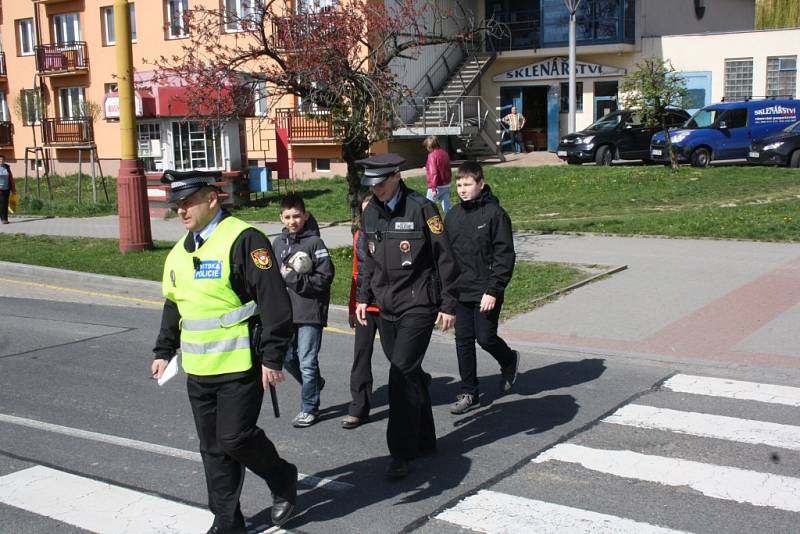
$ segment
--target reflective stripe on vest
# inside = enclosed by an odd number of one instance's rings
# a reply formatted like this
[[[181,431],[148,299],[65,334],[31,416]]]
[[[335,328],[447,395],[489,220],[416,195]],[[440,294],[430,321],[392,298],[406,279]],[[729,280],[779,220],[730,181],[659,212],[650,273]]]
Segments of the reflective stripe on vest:
[[[204,376],[246,371],[253,365],[250,347],[250,335],[248,319],[258,312],[255,302],[242,303],[230,284],[231,268],[230,264],[231,248],[242,232],[253,226],[233,217],[225,217],[200,248],[193,252],[186,252],[183,239],[174,246],[167,258],[162,283],[162,290],[166,298],[176,303],[180,316],[182,362],[183,368],[187,374]]]

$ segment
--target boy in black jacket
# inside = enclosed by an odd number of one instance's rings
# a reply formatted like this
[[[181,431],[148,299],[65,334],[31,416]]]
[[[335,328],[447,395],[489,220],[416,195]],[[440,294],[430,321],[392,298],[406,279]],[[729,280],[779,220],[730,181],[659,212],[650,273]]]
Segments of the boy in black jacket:
[[[508,393],[516,380],[519,362],[519,353],[511,349],[497,333],[500,312],[504,297],[504,291],[512,276],[515,260],[515,254],[510,218],[485,182],[481,165],[474,161],[466,161],[458,168],[456,186],[461,202],[447,213],[444,225],[461,272],[458,282],[459,297],[456,312],[456,344],[461,386],[461,392],[449,410],[454,414],[462,414],[480,406],[478,384],[475,341],[494,357],[501,367],[500,390]]]
[[[289,294],[292,306],[294,336],[284,364],[285,369],[301,384],[301,411],[292,421],[293,426],[301,428],[310,426],[317,422],[321,391],[324,386],[324,379],[320,376],[318,359],[323,329],[327,324],[331,285],[334,277],[334,266],[326,246],[320,236],[318,224],[310,213],[306,211],[304,202],[298,194],[288,194],[281,203],[281,220],[285,226],[281,235],[274,240],[273,247],[281,265],[280,269]]]

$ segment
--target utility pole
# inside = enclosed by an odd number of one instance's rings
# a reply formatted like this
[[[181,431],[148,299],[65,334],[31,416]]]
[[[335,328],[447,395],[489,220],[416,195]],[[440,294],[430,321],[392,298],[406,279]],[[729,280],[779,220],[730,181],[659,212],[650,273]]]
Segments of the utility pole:
[[[114,20],[116,39],[116,55],[121,153],[119,173],[117,182],[119,225],[119,249],[121,253],[135,252],[153,248],[144,169],[138,157],[136,137],[135,99],[133,81],[133,66],[131,38],[130,10],[128,0],[114,0]]]
[[[569,105],[568,124],[568,133],[576,132],[576,14],[582,0],[564,0],[569,16],[569,94],[568,101]]]

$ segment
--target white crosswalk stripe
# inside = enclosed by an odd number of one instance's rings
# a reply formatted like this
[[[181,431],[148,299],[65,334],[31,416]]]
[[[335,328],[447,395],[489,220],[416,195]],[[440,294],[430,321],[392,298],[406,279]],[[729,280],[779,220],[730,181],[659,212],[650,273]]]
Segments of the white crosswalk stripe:
[[[672,521],[663,509],[652,515],[638,507],[618,506],[613,499],[591,499],[591,491],[603,491],[609,484],[620,487],[613,495],[636,495],[644,490],[660,497],[673,493],[676,503],[684,502],[687,490],[716,507],[756,507],[764,514],[772,514],[782,527],[775,531],[793,531],[800,518],[800,480],[787,464],[788,473],[761,472],[759,460],[743,467],[736,452],[747,446],[756,458],[778,458],[800,452],[800,426],[772,422],[799,420],[800,388],[683,374],[677,374],[666,381],[649,401],[625,405],[587,431],[538,455],[519,475],[520,480],[544,481],[563,490],[549,493],[540,487],[529,487],[530,495],[524,493],[525,485],[506,485],[515,489],[506,493],[486,489],[469,496],[436,516],[438,520],[476,531],[507,534],[527,532],[579,534],[583,533],[684,532],[686,528],[684,512],[677,504]],[[733,417],[743,412],[771,419]],[[558,502],[547,502],[553,493],[558,493]],[[728,443],[732,452],[723,451],[720,443]],[[752,403],[752,409],[744,410],[741,402]],[[703,413],[711,403],[716,413]],[[671,442],[678,440],[683,446],[675,448]],[[672,409],[671,404],[692,409]],[[774,410],[782,410],[780,416],[772,415]],[[605,506],[615,506],[614,510],[604,511]]]

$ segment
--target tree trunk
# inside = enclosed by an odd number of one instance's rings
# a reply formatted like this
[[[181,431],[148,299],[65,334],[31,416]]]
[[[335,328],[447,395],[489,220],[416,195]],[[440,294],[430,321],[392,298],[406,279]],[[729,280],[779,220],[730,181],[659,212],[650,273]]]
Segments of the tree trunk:
[[[360,175],[358,166],[355,161],[368,156],[369,142],[365,134],[361,134],[347,139],[342,145],[342,155],[343,159],[347,164],[347,170],[348,192],[347,198],[351,213],[351,230],[354,232],[356,228],[356,217],[359,200],[359,192],[364,189],[360,182]]]
[[[665,149],[668,153],[671,166],[672,169],[678,169],[679,167],[676,156],[674,152],[668,128],[665,121],[662,117],[662,121],[661,125],[665,140]]]

